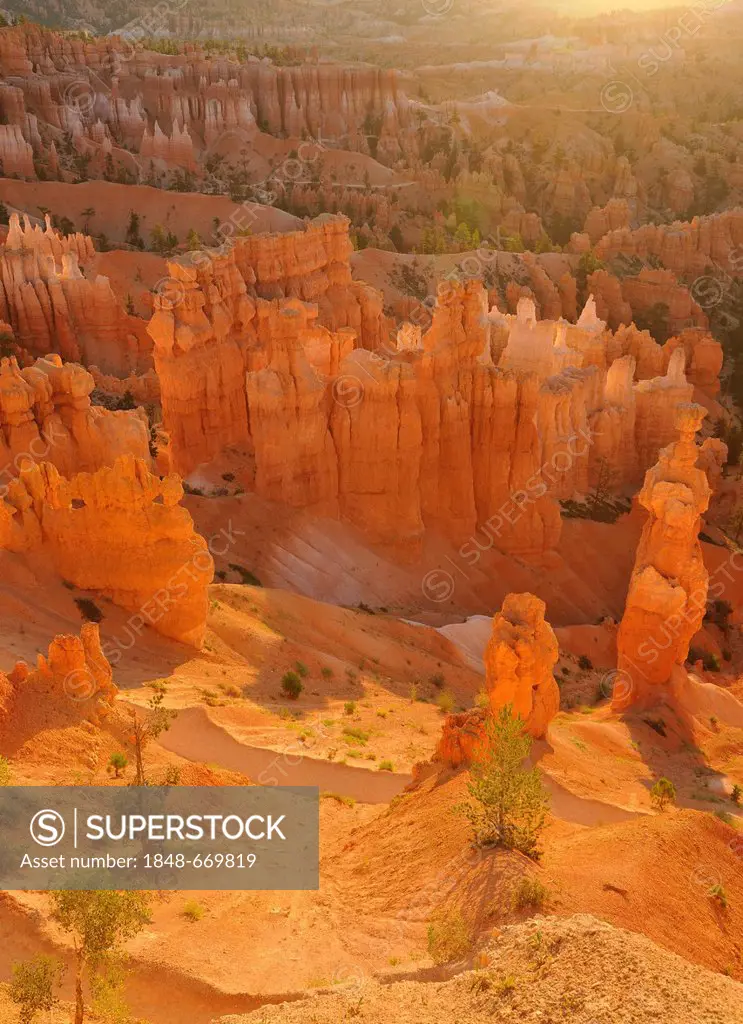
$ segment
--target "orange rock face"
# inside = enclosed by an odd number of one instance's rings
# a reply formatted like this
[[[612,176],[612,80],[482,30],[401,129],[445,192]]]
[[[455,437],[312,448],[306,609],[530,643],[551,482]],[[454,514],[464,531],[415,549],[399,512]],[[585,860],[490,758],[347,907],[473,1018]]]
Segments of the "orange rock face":
[[[119,455],[130,454],[149,463],[149,430],[144,410],[113,412],[91,405],[90,396],[94,383],[91,375],[80,366],[72,363],[63,363],[59,356],[50,355],[21,370],[15,359],[0,359],[0,494],[5,493],[9,481],[17,475],[24,460],[51,462],[65,477],[81,471],[93,471],[112,464]]]
[[[552,672],[559,655],[558,642],[550,625],[544,619],[546,604],[533,594],[507,594],[500,612],[494,617],[492,635],[485,652],[486,684],[491,712],[495,713],[508,704],[512,705],[514,713],[522,717],[528,732],[536,738],[545,736],[549,723],[559,710],[560,694]]]
[[[111,666],[102,651],[98,624],[87,622],[82,625],[80,636],[58,635],[50,644],[47,658],[39,654],[36,669],[38,677],[50,683],[57,694],[80,703],[96,697],[110,703],[119,691],[114,683]]]
[[[35,356],[55,353],[72,362],[95,363],[102,371],[124,376],[133,371],[145,371],[151,364],[151,342],[147,336],[145,322],[127,313],[112,291],[108,278],[100,275],[91,282],[81,274],[80,263],[93,256],[92,241],[85,235],[58,236],[47,223],[46,231],[31,227],[27,217],[22,228],[17,217],[12,217],[6,244],[0,250],[0,318],[11,324],[17,343]]]
[[[113,680],[112,668],[102,651],[98,625],[88,621],[82,625],[79,635],[56,635],[50,644],[47,655],[38,653],[36,666],[32,668],[23,661],[18,662],[10,674],[0,673],[0,753],[3,752],[2,741],[20,701],[25,697],[27,706],[30,701],[48,703],[54,706],[66,704],[71,708],[77,705],[84,714],[93,711],[96,717],[105,717],[119,690]]]
[[[485,723],[488,716],[497,714],[504,706],[511,705],[514,713],[524,719],[525,731],[536,738],[545,737],[550,722],[559,711],[560,693],[552,672],[559,655],[558,643],[552,628],[544,619],[545,603],[530,593],[517,594],[506,595],[501,610],[494,617],[491,637],[484,654],[488,707],[447,716],[434,759],[456,768],[476,758],[486,739]]]
[[[743,210],[737,208],[713,215],[693,218],[690,222],[676,222],[670,225],[647,224],[633,230],[627,227],[611,230],[599,240],[595,248],[595,256],[604,261],[623,255],[627,257],[637,257],[646,264],[649,256],[655,256],[670,270],[679,275],[703,275],[709,265],[716,265],[728,270],[735,270],[736,253],[743,242]]]
[[[115,662],[121,657],[121,650],[133,645],[145,625],[185,643],[199,646],[203,638],[207,612],[207,588],[213,578],[213,562],[205,541],[195,533],[190,515],[179,503],[183,493],[180,480],[173,475],[162,480],[152,475],[143,461],[127,456],[94,473],[80,473],[66,481],[50,463],[23,465],[19,478],[9,483],[7,500],[0,503],[0,547],[32,554],[39,551],[63,578],[83,589],[99,591],[133,613],[121,637],[110,639],[106,655]]]
[[[713,398],[719,391],[720,387],[719,375],[722,369],[724,355],[722,346],[709,333],[699,328],[689,328],[677,336],[669,339],[662,348],[669,358],[678,347],[683,347],[686,359],[687,375],[691,383]]]
[[[616,708],[651,706],[662,697],[674,666],[682,664],[687,657],[690,641],[701,625],[706,607],[708,577],[699,540],[702,513],[708,508],[711,492],[705,471],[698,466],[700,451],[694,440],[706,413],[702,407],[694,404],[678,405],[676,420],[679,439],[662,450],[657,464],[647,472],[638,501],[649,513],[639,544],[624,613],[618,634],[618,668],[623,685],[615,687],[613,703]]]

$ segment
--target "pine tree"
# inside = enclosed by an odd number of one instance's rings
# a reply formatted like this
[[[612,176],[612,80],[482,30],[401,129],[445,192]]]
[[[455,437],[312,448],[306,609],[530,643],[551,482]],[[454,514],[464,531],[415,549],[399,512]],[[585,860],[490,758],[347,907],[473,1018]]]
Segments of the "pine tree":
[[[520,716],[514,716],[511,705],[506,705],[494,716],[488,716],[485,721],[485,734],[479,756],[472,764],[467,788],[472,800],[457,807],[457,811],[465,816],[472,826],[474,842],[479,846],[501,846],[519,851],[531,857],[538,857],[537,841],[545,823],[549,798],[542,784],[539,767],[525,767],[524,762],[531,750],[532,740],[524,731],[524,723]]]

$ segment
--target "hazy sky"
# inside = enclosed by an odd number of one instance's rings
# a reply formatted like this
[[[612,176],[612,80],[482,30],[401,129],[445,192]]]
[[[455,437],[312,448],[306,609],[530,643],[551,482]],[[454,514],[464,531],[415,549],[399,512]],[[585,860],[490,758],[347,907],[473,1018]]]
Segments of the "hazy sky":
[[[649,10],[667,7],[677,7],[682,8],[690,6],[689,0],[554,0],[554,6],[561,10],[578,14],[626,9],[637,10]]]

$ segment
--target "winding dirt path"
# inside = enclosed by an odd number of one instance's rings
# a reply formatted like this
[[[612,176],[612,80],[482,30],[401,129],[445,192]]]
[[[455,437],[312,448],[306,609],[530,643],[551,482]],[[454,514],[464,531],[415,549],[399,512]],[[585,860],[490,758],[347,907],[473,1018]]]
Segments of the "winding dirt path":
[[[412,775],[367,769],[308,757],[299,744],[282,752],[243,744],[223,728],[210,719],[205,709],[189,708],[181,711],[167,733],[162,734],[157,742],[164,748],[189,760],[218,764],[223,768],[243,772],[259,785],[292,785],[317,786],[322,790],[349,796],[361,803],[376,804],[387,803],[400,793],[412,779]]]

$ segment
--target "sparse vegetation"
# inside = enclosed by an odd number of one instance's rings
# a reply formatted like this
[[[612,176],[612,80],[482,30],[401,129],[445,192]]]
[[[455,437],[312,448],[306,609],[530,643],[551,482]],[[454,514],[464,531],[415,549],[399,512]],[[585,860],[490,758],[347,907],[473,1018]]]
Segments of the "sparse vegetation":
[[[129,709],[132,732],[131,739],[135,752],[136,775],[134,784],[142,786],[147,784],[144,765],[144,751],[149,743],[168,730],[178,711],[163,707],[164,691],[159,691],[154,693],[147,703],[145,714],[140,714],[133,708]]]
[[[96,605],[94,601],[88,598],[77,597],[74,601],[84,620],[99,624],[103,621],[104,615],[100,608]]]
[[[728,900],[726,890],[722,884],[717,883],[711,886],[708,891],[708,896],[718,902],[724,909],[728,909]]]
[[[538,857],[538,840],[545,823],[548,797],[543,787],[538,767],[525,768],[524,763],[531,749],[532,740],[524,731],[524,723],[520,716],[514,716],[512,706],[507,704],[494,717],[486,719],[485,728],[486,735],[480,759],[473,762],[467,788],[472,800],[457,806],[454,810],[466,817],[472,827],[474,843],[479,846],[497,845],[517,850],[533,858]]]
[[[356,711],[356,701],[348,701],[344,703],[344,714],[348,716],[352,716]]]
[[[359,728],[348,727],[344,727],[343,732],[343,737],[346,743],[350,746],[365,746],[369,740],[370,733]]]
[[[128,767],[128,759],[124,753],[116,752],[111,755],[109,762],[109,767],[113,771],[116,778],[120,778],[122,773]]]
[[[669,803],[674,803],[676,799],[676,790],[674,785],[670,780],[665,777],[661,777],[653,786],[650,792],[651,800],[654,806],[660,811],[664,811]]]
[[[581,654],[578,660],[578,665],[581,670],[586,671],[593,669],[593,664],[590,658],[586,654]]]
[[[203,906],[194,900],[190,900],[185,903],[182,912],[182,916],[194,923],[200,921],[204,916],[205,912]]]
[[[473,944],[473,930],[463,916],[460,910],[456,909],[447,912],[443,911],[434,916],[428,926],[427,933],[427,946],[429,954],[437,965],[441,965],[460,960],[468,954]]]
[[[547,903],[550,895],[548,890],[540,880],[534,877],[525,875],[519,881],[513,892],[513,907],[519,910],[528,909],[543,909]]]
[[[449,691],[443,690],[438,696],[436,702],[440,710],[444,714],[451,714],[454,709],[455,703],[453,695]]]
[[[386,771],[393,772],[394,768],[393,761],[387,759],[380,761],[379,766],[378,765],[380,771]]]
[[[135,936],[150,922],[151,894],[147,892],[65,890],[51,893],[52,917],[62,930],[72,938],[75,963],[75,1009],[74,1024],[84,1024],[85,1016],[84,991],[86,979],[102,972],[112,963],[123,958],[125,942]]]
[[[18,1016],[19,1024],[30,1024],[38,1019],[38,1015],[45,1012],[51,1016],[51,1012],[59,1001],[56,991],[60,986],[65,967],[57,960],[47,955],[38,954],[29,960],[14,963],[12,969],[12,978],[8,993],[12,1001],[19,1007]]]
[[[329,791],[325,791],[321,793],[321,799],[330,799],[345,806],[351,807],[355,806],[356,801],[353,797]]]
[[[299,675],[294,671],[289,670],[283,675],[281,681],[281,688],[283,693],[290,699],[294,700],[298,699],[304,688]]]

